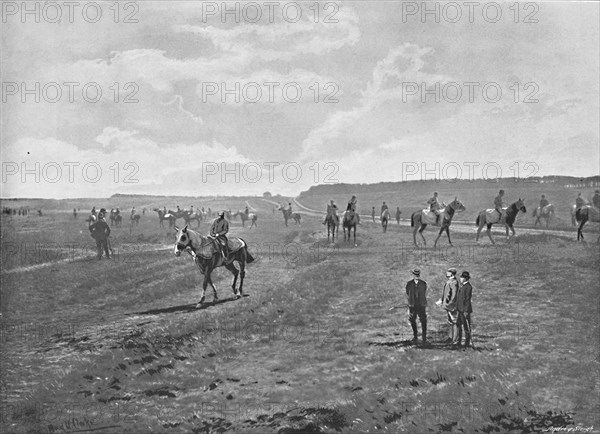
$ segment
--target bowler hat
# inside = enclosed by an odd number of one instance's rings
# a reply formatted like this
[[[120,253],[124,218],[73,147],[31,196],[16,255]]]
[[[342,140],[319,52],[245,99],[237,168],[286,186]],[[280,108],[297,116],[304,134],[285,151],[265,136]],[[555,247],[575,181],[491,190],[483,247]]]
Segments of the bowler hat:
[[[465,278],[468,280],[470,279],[470,273],[467,271],[463,271],[460,277]]]

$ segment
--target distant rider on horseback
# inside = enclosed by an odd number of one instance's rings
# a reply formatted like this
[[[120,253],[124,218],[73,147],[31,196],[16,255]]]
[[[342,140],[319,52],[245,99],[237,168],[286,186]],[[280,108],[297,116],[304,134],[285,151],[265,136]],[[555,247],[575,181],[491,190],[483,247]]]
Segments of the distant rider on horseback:
[[[384,201],[381,207],[381,210],[380,215],[382,215],[384,211],[385,210],[389,210],[389,209],[385,201]]]
[[[439,223],[440,211],[441,205],[438,198],[438,192],[434,192],[432,197],[427,201],[427,203],[430,207],[430,211],[434,213],[436,216],[436,224]]]
[[[549,205],[549,201],[546,198],[544,194],[542,194],[541,199],[539,204],[540,210],[541,211],[543,210],[545,206]]]
[[[228,251],[226,234],[228,233],[229,228],[229,224],[225,218],[225,211],[220,211],[217,217],[213,222],[211,227],[209,236],[214,239],[217,240],[221,247],[221,253],[224,260],[227,259],[229,253]]]
[[[578,195],[575,201],[576,207],[576,211],[577,211],[582,208],[587,204],[587,201],[583,198],[581,197],[581,193],[578,193]]]
[[[327,204],[327,211],[326,216],[322,224],[326,224],[327,220],[330,216],[337,216],[337,212],[338,208],[333,199],[331,199],[329,204]]]
[[[357,223],[360,224],[360,219],[359,215],[356,211],[357,198],[354,194],[349,201],[347,205],[346,211],[350,211],[354,213],[355,214],[357,219]]]
[[[245,211],[244,212],[247,217],[249,216],[249,209],[247,205],[245,208]]]

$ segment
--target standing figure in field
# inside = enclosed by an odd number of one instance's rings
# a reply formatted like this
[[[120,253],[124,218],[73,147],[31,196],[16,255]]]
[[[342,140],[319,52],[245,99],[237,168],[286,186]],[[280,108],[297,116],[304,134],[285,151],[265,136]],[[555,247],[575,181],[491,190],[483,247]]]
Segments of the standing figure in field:
[[[447,312],[447,321],[450,327],[449,336],[446,341],[448,343],[456,344],[458,339],[458,334],[457,321],[458,317],[457,304],[457,294],[459,285],[456,279],[457,270],[454,268],[449,268],[446,272],[446,276],[447,280],[444,285],[441,301],[441,307]]]
[[[218,216],[213,222],[210,231],[209,237],[215,239],[220,247],[221,254],[224,260],[226,260],[228,256],[227,236],[226,236],[229,230],[229,224],[225,217],[225,212],[221,211]]]
[[[75,208],[73,208],[73,218],[76,219],[77,219],[77,209]]]
[[[395,214],[395,217],[396,219],[398,226],[400,221],[401,216],[401,212],[398,206]]]
[[[110,259],[109,248],[108,244],[109,242],[108,238],[111,232],[110,228],[105,219],[105,211],[103,207],[98,214],[96,221],[89,225],[89,229],[92,237],[95,239],[97,248],[97,259],[100,260],[104,251],[107,259]]]
[[[472,302],[471,304],[472,294],[472,287],[470,282],[470,273],[467,271],[463,271],[460,277],[460,286],[457,293],[457,313],[458,311],[457,326],[458,335],[455,341],[456,345],[461,345],[463,329],[465,336],[465,347],[469,347],[471,344],[472,331],[471,324]]]
[[[375,216],[376,210],[375,212],[375,208],[373,205],[371,214],[372,216],[372,222],[375,223]]]
[[[600,190],[595,190],[594,196],[593,196],[592,200],[592,204],[595,208],[600,210]]]
[[[418,317],[421,324],[422,334],[422,343],[427,345],[427,316],[426,312],[427,302],[426,297],[427,285],[425,281],[420,279],[420,270],[415,268],[412,272],[412,279],[407,282],[406,287],[406,292],[408,308],[408,320],[411,326],[413,333],[413,343],[418,343],[418,330],[416,321]]]

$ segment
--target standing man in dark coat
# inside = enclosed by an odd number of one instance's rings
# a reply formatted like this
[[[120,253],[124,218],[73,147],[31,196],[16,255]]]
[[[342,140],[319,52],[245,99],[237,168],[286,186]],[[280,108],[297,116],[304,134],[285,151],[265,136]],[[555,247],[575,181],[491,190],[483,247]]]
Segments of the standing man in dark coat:
[[[471,343],[471,321],[472,305],[471,301],[472,297],[472,286],[470,282],[470,273],[467,271],[463,271],[460,277],[461,285],[458,290],[457,295],[457,306],[458,316],[457,321],[458,331],[458,335],[455,341],[455,345],[461,345],[463,328],[465,333],[465,347],[469,347]]]
[[[420,270],[416,269],[412,270],[413,279],[407,282],[406,287],[406,291],[409,313],[409,317],[408,319],[413,331],[413,343],[418,343],[418,332],[416,320],[418,315],[421,324],[422,332],[422,340],[425,345],[427,342],[427,320],[426,309],[427,303],[426,296],[427,286],[426,282],[420,279]]]
[[[104,251],[107,259],[110,259],[108,244],[108,238],[110,234],[111,230],[104,217],[106,212],[106,211],[103,207],[98,214],[98,220],[94,223],[89,226],[89,229],[91,233],[91,236],[95,239],[97,248],[97,259],[101,260],[103,251]]]

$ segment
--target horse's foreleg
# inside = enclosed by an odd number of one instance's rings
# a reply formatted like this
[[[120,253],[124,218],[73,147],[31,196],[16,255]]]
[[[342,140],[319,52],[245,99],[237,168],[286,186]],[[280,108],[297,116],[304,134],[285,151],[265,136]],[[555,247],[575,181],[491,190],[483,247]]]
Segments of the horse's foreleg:
[[[211,269],[207,269],[205,273],[205,274],[202,287],[202,295],[200,301],[197,303],[196,308],[202,307],[201,306],[205,299],[205,294],[210,278],[209,279]]]

